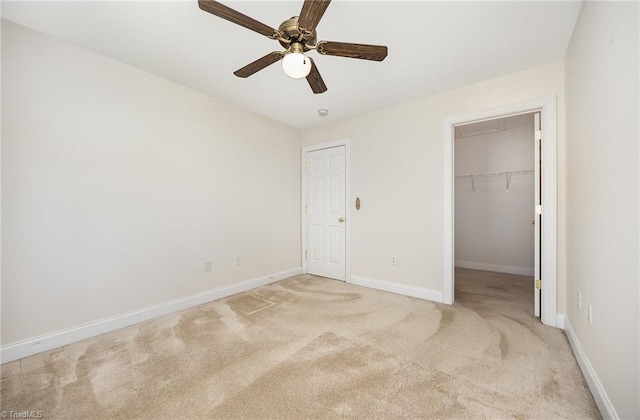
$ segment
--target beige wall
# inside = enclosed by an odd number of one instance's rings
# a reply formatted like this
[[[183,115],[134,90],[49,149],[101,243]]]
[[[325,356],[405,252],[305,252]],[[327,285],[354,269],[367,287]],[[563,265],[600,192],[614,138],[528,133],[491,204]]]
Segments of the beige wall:
[[[351,138],[351,204],[356,196],[362,199],[362,209],[358,212],[351,210],[352,230],[352,275],[406,284],[443,292],[443,121],[447,118],[470,114],[555,95],[558,99],[558,161],[563,163],[565,150],[564,125],[564,93],[563,62],[557,62],[524,71],[339,121],[323,126],[302,131],[302,141],[304,146],[345,138]],[[565,170],[561,163],[558,169],[558,285],[557,309],[560,314],[565,312],[564,246]],[[394,266],[390,261],[392,255],[398,256],[398,264]]]
[[[615,410],[620,418],[640,418],[639,361],[639,302],[638,298],[639,212],[639,95],[638,30],[639,12],[638,3],[586,2],[583,6],[566,57],[567,130],[567,258],[568,320]],[[583,310],[578,310],[576,300],[577,292],[582,292]],[[587,322],[588,304],[593,307],[593,324]]]
[[[299,131],[134,68],[59,41],[6,21],[2,21],[2,253],[2,344],[6,344],[52,332],[300,266]],[[213,261],[213,272],[204,274],[204,264],[208,260]],[[235,255],[241,255],[241,266],[235,266]]]

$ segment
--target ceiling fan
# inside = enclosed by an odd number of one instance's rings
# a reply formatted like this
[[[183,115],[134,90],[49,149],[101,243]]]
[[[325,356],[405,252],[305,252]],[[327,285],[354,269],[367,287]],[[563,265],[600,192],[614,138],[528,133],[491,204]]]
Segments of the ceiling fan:
[[[277,40],[285,50],[272,52],[245,66],[234,72],[237,77],[246,78],[274,63],[282,59],[284,72],[290,77],[298,79],[306,78],[313,92],[317,94],[325,92],[327,88],[313,60],[303,53],[315,49],[319,54],[378,61],[383,61],[387,55],[387,47],[383,46],[327,41],[317,41],[316,27],[330,3],[330,0],[305,0],[299,16],[295,16],[281,23],[277,30],[262,23],[214,0],[199,0],[198,4],[201,9],[214,15],[259,33],[271,39]]]

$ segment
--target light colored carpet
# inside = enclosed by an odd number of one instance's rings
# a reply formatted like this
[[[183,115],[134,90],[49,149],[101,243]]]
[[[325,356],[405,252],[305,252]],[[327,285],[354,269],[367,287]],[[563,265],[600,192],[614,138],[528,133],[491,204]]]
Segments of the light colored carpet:
[[[118,418],[172,419],[179,418],[274,418],[291,419],[337,417],[378,418],[600,418],[562,330],[542,326],[532,315],[532,297],[529,278],[468,270],[457,271],[456,305],[447,306],[307,275],[298,276],[270,285],[1,366],[1,410],[41,410],[46,418],[71,418],[75,419]]]

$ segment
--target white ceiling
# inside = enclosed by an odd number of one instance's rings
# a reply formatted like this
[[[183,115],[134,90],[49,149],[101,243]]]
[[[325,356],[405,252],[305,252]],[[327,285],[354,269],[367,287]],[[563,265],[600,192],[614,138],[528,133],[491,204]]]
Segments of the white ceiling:
[[[581,5],[579,1],[442,2],[422,1],[333,1],[317,28],[319,40],[325,40],[388,45],[389,53],[385,61],[379,62],[317,55],[310,51],[328,88],[327,92],[314,96],[305,80],[288,79],[278,62],[246,79],[237,78],[232,72],[269,52],[282,49],[277,42],[199,10],[196,0],[188,1],[105,2],[85,1],[57,2],[2,2],[2,16],[12,21],[70,42],[298,128],[305,128],[458,87],[562,59],[571,36]],[[223,1],[229,6],[276,29],[283,20],[300,13],[301,1]],[[329,117],[318,117],[318,108],[330,109]]]

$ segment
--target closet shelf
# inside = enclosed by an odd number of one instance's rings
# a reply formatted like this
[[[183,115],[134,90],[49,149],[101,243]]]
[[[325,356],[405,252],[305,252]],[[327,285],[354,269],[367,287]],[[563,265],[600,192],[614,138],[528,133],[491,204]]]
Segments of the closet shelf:
[[[504,175],[506,182],[506,191],[508,192],[510,187],[511,177],[512,175],[533,173],[535,171],[531,169],[531,170],[504,171],[502,172],[486,172],[482,173],[468,174],[456,175],[456,179],[466,177],[470,178],[472,187],[472,191],[475,192],[475,178],[493,176],[500,176]]]

